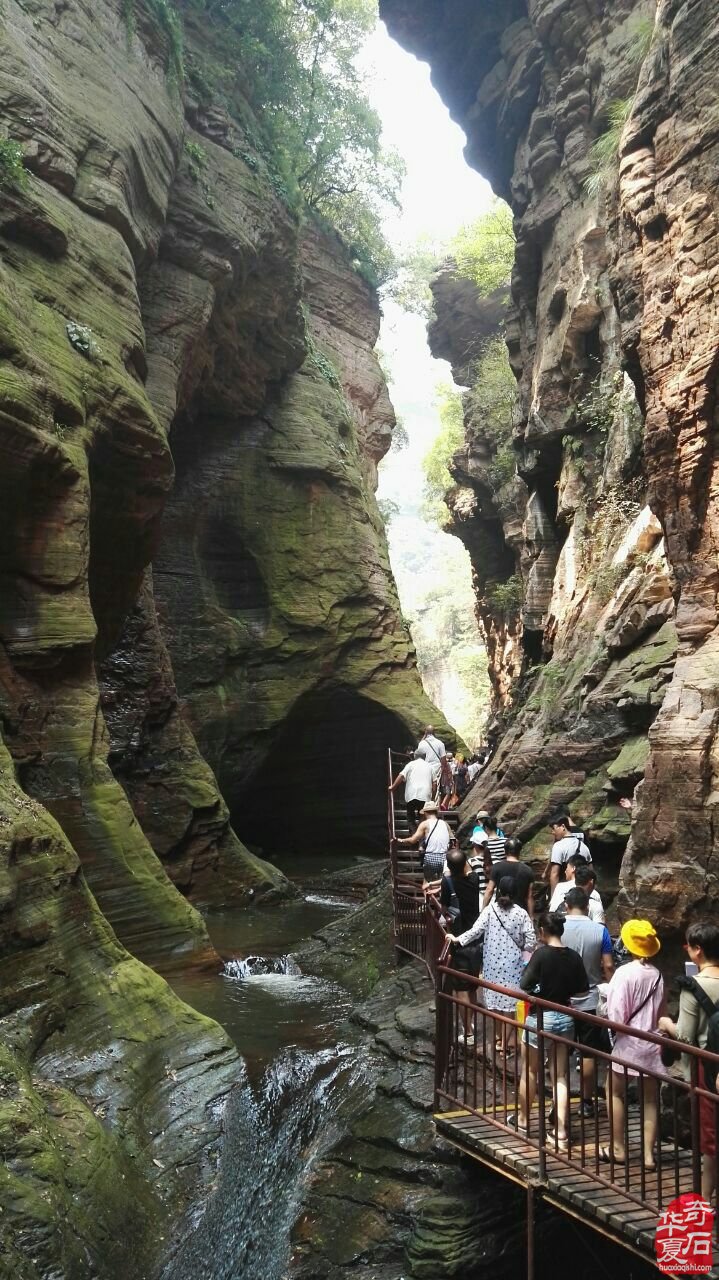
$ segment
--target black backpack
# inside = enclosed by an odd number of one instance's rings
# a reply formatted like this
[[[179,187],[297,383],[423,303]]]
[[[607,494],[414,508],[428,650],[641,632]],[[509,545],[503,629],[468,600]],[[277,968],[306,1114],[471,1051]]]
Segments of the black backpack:
[[[695,998],[708,1019],[706,1050],[712,1053],[719,1054],[719,1001],[716,1005],[695,978],[691,978],[686,987]],[[717,1075],[719,1071],[719,1064],[704,1062],[704,1076],[707,1089],[717,1094]]]

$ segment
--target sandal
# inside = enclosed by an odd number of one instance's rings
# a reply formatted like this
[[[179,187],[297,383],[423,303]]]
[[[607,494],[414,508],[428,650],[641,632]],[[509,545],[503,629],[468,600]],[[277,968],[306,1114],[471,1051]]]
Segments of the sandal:
[[[620,1158],[612,1154],[610,1150],[607,1146],[600,1146],[599,1151],[599,1158],[602,1163],[611,1164],[611,1163],[624,1165],[626,1162],[625,1158]]]

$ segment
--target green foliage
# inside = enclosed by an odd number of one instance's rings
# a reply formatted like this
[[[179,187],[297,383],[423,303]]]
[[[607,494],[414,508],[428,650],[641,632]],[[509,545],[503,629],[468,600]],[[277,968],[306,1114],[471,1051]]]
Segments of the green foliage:
[[[517,613],[521,606],[523,599],[523,588],[522,579],[518,574],[514,574],[506,581],[502,583],[493,583],[489,585],[485,595],[485,601],[492,611],[498,614],[502,614],[506,620]]]
[[[437,404],[441,425],[438,435],[423,459],[423,467],[425,478],[423,512],[426,519],[441,526],[449,522],[449,512],[444,501],[446,494],[453,484],[449,466],[452,456],[464,441],[464,415],[462,397],[455,387],[442,384],[437,389]]]
[[[471,369],[471,386],[464,399],[464,407],[470,433],[489,442],[496,451],[488,468],[488,476],[494,491],[501,489],[516,474],[516,454],[512,446],[513,425],[519,402],[517,383],[509,362],[507,347],[502,335],[497,335],[485,343],[479,358]]]
[[[380,515],[385,526],[391,523],[390,522],[400,514],[400,508],[398,504],[390,499],[385,498],[378,500],[378,507]]]
[[[246,117],[238,100],[245,93],[260,116],[280,188],[291,199],[297,191],[309,211],[327,218],[347,243],[355,266],[373,285],[380,285],[394,267],[394,259],[381,231],[382,212],[389,205],[397,205],[402,172],[400,159],[382,148],[380,118],[369,104],[363,74],[356,65],[356,53],[377,22],[376,5],[370,0],[184,0],[204,17],[204,26],[214,34],[217,59],[212,75],[203,77],[204,85],[222,85],[229,104]]]
[[[430,282],[447,253],[447,245],[440,244],[428,236],[423,236],[398,259],[393,279],[387,290],[388,295],[407,312],[418,315],[428,322],[433,316],[433,299]]]
[[[606,438],[617,412],[622,379],[620,373],[615,380],[615,385],[612,390],[602,389],[598,381],[593,382],[587,391],[575,404],[575,418],[589,430],[598,432],[602,438]]]
[[[458,275],[473,280],[482,296],[486,296],[509,281],[513,264],[516,242],[514,234],[511,210],[502,200],[495,200],[492,208],[473,223],[462,228],[450,244],[449,251],[455,262]]]
[[[24,155],[21,145],[12,139],[0,136],[0,189],[14,186],[20,189],[26,188],[28,180],[24,164]]]
[[[185,139],[184,149],[188,159],[188,172],[193,182],[201,188],[206,203],[210,208],[214,208],[216,203],[212,189],[206,175],[208,160],[207,154],[202,144]]]
[[[307,359],[312,363],[323,378],[338,392],[342,393],[342,387],[337,369],[332,362],[317,344],[312,334],[310,326],[310,316],[307,307],[303,304],[302,309],[305,325],[305,343],[307,351]]]
[[[616,169],[623,133],[633,107],[634,95],[630,98],[613,100],[607,109],[608,127],[595,141],[591,147],[589,156],[591,172],[585,181],[584,188],[588,195],[593,196],[597,194],[607,180],[611,178]]]
[[[168,0],[122,0],[122,16],[129,42],[132,38],[136,25],[136,5],[143,2],[147,10],[167,39],[169,51],[169,72],[180,81],[184,74],[182,24],[174,5]]]
[[[510,365],[506,343],[500,334],[484,343],[480,356],[471,369],[471,385],[465,400],[465,411],[472,430],[497,446],[505,444],[512,436],[514,415],[518,407],[519,399],[516,380]]]
[[[516,475],[517,456],[510,443],[500,446],[488,468],[488,474],[493,490],[498,491]]]
[[[638,68],[645,59],[652,43],[655,31],[655,20],[654,16],[635,13],[631,17],[627,25],[627,29],[629,37],[629,46],[632,62]]]
[[[392,453],[397,453],[408,447],[409,443],[409,434],[403,421],[399,417],[396,421],[392,434],[392,439],[390,449]]]
[[[70,320],[66,325],[67,336],[72,346],[87,359],[94,362],[99,358],[100,352],[91,328]]]

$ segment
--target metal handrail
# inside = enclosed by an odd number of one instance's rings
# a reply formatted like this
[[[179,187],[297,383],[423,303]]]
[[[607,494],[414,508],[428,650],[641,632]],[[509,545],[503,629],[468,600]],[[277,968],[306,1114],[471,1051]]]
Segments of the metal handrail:
[[[715,1141],[719,1139],[719,1097],[701,1084],[700,1064],[719,1063],[719,1055],[682,1042],[671,1043],[689,1057],[689,1080],[630,1062],[601,1049],[568,1040],[544,1028],[544,1015],[553,1012],[568,1014],[577,1022],[601,1027],[616,1034],[659,1046],[667,1044],[667,1037],[532,996],[540,1063],[548,1056],[557,1081],[560,1049],[581,1048],[581,1056],[593,1062],[592,1121],[586,1119],[580,1107],[578,1141],[568,1127],[566,1149],[547,1133],[547,1101],[544,1069],[540,1066],[536,1073],[537,1098],[536,1135],[531,1132],[535,1113],[521,1134],[508,1117],[518,1109],[521,1093],[529,1094],[529,1055],[523,1055],[512,1084],[504,1067],[497,1075],[497,1042],[499,1038],[519,1065],[522,1025],[510,1014],[475,1004],[470,1006],[442,986],[458,980],[480,993],[492,991],[516,1001],[527,1001],[527,993],[455,971],[447,964],[437,968],[435,1092],[435,1109],[439,1111],[443,1102],[483,1117],[494,1129],[511,1133],[537,1150],[540,1181],[545,1179],[548,1155],[582,1172],[608,1188],[622,1190],[627,1198],[656,1214],[683,1189],[699,1193],[701,1187],[700,1110],[712,1104]],[[660,1112],[657,1130],[657,1189],[650,1192],[648,1171],[641,1159],[637,1177],[629,1158],[630,1128],[628,1105],[623,1106],[623,1130],[616,1134],[612,1092],[618,1089],[626,1098],[628,1084],[637,1084],[639,1138],[643,1151],[647,1124],[645,1080],[660,1101],[664,1091],[671,1105]],[[599,1078],[603,1068],[607,1074],[607,1116],[609,1124],[607,1174],[600,1150],[599,1112],[606,1099],[600,1095]],[[460,1039],[460,1030],[469,1016],[475,1041],[474,1049]],[[681,1143],[681,1109],[689,1110],[684,1124],[687,1141]],[[614,1149],[617,1137],[625,1152],[625,1159],[615,1158]],[[672,1127],[672,1139],[668,1144],[661,1123]],[[481,1039],[483,1066],[479,1068],[476,1047]],[[565,1065],[565,1088],[569,1090],[569,1065]],[[691,1187],[683,1185],[690,1173]]]
[[[445,1107],[483,1117],[491,1132],[509,1133],[536,1150],[534,1180],[547,1184],[549,1158],[590,1177],[597,1184],[658,1215],[669,1201],[684,1191],[700,1192],[702,1175],[701,1138],[708,1114],[713,1117],[714,1137],[719,1150],[719,1097],[704,1086],[702,1064],[719,1064],[719,1055],[682,1042],[671,1042],[687,1058],[689,1080],[634,1064],[601,1048],[581,1044],[581,1059],[591,1061],[591,1116],[581,1108],[568,1127],[566,1149],[549,1129],[549,1105],[570,1093],[569,1041],[544,1027],[546,1014],[568,1012],[576,1022],[651,1045],[667,1045],[668,1037],[643,1030],[459,972],[439,961],[447,938],[439,902],[422,890],[418,864],[416,876],[399,866],[394,792],[388,791],[388,837],[392,885],[395,948],[397,952],[423,964],[436,988],[435,1111]],[[543,1066],[536,1071],[536,1110],[525,1107],[528,1128],[520,1134],[509,1119],[512,1109],[519,1115],[520,1095],[530,1091],[530,1054],[519,1054],[523,1028],[516,1016],[475,1003],[468,1004],[446,986],[459,982],[479,1001],[491,992],[533,1005],[540,1063],[547,1054],[553,1074],[552,1086],[547,1085]],[[653,1096],[670,1104],[660,1114],[656,1137],[656,1183],[652,1183],[642,1158],[637,1171],[629,1153],[638,1133],[643,1152],[651,1131],[651,1109],[647,1100]],[[637,1084],[638,1119],[629,1117],[629,1084]],[[388,775],[392,783],[393,767],[406,758],[388,750]],[[497,1070],[497,1042],[506,1048],[505,1065]],[[512,1078],[506,1064],[513,1052],[516,1069]],[[615,1097],[624,1097],[623,1110],[615,1115]],[[623,1146],[626,1158],[622,1162],[615,1154],[615,1145]],[[608,1161],[605,1165],[600,1139],[607,1145]],[[600,1086],[600,1074],[606,1073],[606,1090]],[[580,1087],[586,1099],[586,1078]],[[474,1046],[465,1037],[471,1030]],[[599,1113],[606,1105],[606,1120]]]

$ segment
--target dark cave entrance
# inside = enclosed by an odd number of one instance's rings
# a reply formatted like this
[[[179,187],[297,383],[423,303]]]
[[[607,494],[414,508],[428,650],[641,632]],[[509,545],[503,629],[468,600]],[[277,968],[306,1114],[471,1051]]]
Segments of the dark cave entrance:
[[[240,838],[270,858],[283,854],[329,852],[379,857],[387,852],[387,747],[403,751],[412,736],[399,716],[349,688],[338,687],[303,695],[287,717],[262,766],[233,812],[233,824]]]

